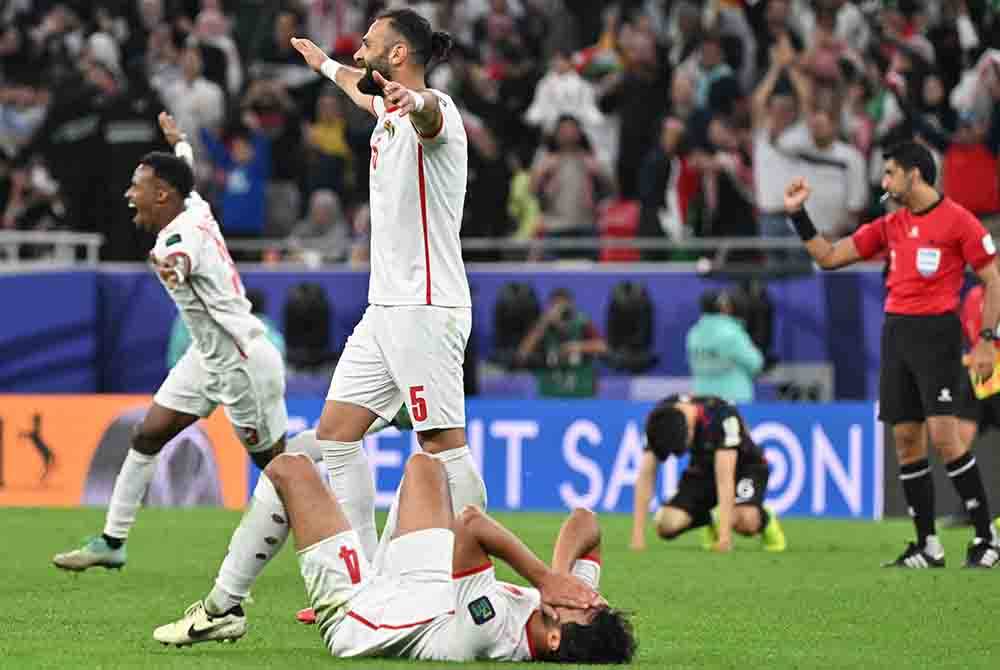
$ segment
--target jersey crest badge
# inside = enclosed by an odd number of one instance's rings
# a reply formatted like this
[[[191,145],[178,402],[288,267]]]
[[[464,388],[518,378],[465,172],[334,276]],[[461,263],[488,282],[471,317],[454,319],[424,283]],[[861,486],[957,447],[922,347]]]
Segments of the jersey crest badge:
[[[182,241],[181,235],[179,233],[175,233],[166,239],[165,246],[170,246],[174,244],[179,243]]]
[[[493,619],[497,615],[488,597],[483,596],[469,603],[468,608],[473,620],[476,625],[482,625]]]
[[[387,119],[384,123],[383,126],[386,131],[391,139],[394,138],[395,131],[395,127],[391,120]]]

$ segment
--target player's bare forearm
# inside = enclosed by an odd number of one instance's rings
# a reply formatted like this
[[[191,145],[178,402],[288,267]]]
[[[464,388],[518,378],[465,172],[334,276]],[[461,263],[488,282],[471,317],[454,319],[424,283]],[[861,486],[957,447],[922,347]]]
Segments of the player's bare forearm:
[[[550,572],[550,568],[519,539],[499,523],[477,508],[468,506],[462,513],[463,531],[476,541],[487,555],[501,559],[537,589],[541,587]]]
[[[816,263],[824,270],[832,270],[847,266],[857,262],[860,258],[852,238],[846,237],[832,243],[821,234],[818,234],[804,243],[806,250]]]
[[[823,269],[830,270],[849,265],[862,259],[852,237],[846,237],[833,244],[817,231],[805,207],[805,203],[812,191],[807,181],[802,177],[797,177],[791,181],[785,189],[784,200],[785,213],[813,260]]]
[[[582,508],[574,510],[562,524],[553,552],[551,567],[554,572],[569,573],[575,561],[586,556],[590,556],[599,559],[600,553],[601,532],[597,515],[590,511]]]
[[[631,545],[632,549],[641,549],[645,547],[645,529],[646,519],[655,481],[657,461],[655,455],[650,451],[644,451],[642,458],[639,474],[637,478],[634,498],[633,521]]]
[[[340,64],[330,59],[325,52],[308,39],[294,37],[290,40],[292,47],[299,52],[306,64],[315,71],[332,80],[347,94],[356,105],[368,111],[373,113],[371,96],[360,92],[356,86],[364,74],[362,70]]]
[[[978,270],[977,274],[983,282],[985,295],[984,299],[982,324],[984,328],[997,329],[1000,318],[1000,273],[995,262],[991,262]],[[993,366],[995,358],[995,348],[993,342],[985,339],[980,339],[973,348],[971,355],[971,363],[970,367],[982,381],[988,378],[993,374]]]
[[[731,542],[734,510],[735,506],[735,473],[737,457],[736,450],[729,449],[720,451],[716,454],[715,469],[718,504],[718,521],[719,545],[728,546]]]

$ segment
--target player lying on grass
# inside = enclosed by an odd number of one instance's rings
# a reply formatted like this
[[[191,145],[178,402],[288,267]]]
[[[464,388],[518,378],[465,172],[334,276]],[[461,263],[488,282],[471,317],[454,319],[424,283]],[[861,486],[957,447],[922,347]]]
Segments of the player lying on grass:
[[[754,443],[737,409],[726,401],[712,396],[673,396],[662,400],[649,415],[646,426],[646,443],[636,487],[631,547],[638,550],[645,549],[645,526],[656,478],[657,465],[671,455],[679,456],[689,452],[690,461],[682,476],[676,495],[658,509],[655,516],[655,525],[658,536],[670,540],[689,530],[701,527],[705,529],[704,547],[725,553],[732,550],[732,532],[750,536],[761,535],[765,551],[780,552],[786,548],[786,540],[775,513],[763,506],[769,473],[762,449]],[[712,509],[717,506],[718,519],[713,521]]]
[[[278,457],[264,470],[254,494],[254,506],[266,507],[273,524],[260,530],[279,547],[291,530],[299,557],[300,567],[321,635],[334,657],[396,657],[458,661],[480,659],[519,661],[538,660],[579,663],[629,662],[637,646],[629,620],[596,593],[600,572],[600,531],[595,514],[576,509],[563,524],[556,541],[551,567],[539,559],[513,534],[477,508],[467,507],[455,518],[443,464],[421,452],[408,460],[399,495],[398,521],[382,571],[376,572],[365,556],[357,532],[352,529],[337,500],[329,492],[307,457],[288,454]],[[247,632],[246,616],[240,607],[213,617],[199,600],[177,621],[155,629],[153,638],[165,644],[187,645],[210,640],[236,640]],[[490,557],[501,558],[531,584],[530,588],[497,581]]]

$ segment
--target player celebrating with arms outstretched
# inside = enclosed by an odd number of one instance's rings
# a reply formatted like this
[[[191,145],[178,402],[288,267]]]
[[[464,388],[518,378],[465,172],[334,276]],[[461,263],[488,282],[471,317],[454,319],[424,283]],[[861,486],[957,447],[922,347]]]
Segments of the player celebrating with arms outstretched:
[[[463,370],[464,351],[471,328],[471,302],[459,237],[467,180],[467,136],[455,103],[446,94],[425,87],[427,64],[445,58],[452,42],[448,34],[432,31],[428,22],[410,9],[383,12],[371,25],[354,57],[361,69],[349,68],[333,61],[309,40],[295,38],[291,42],[310,66],[335,82],[355,103],[378,118],[371,137],[370,184],[371,232],[371,271],[368,308],[346,344],[334,374],[329,394],[316,432],[329,472],[343,474],[331,478],[331,488],[360,538],[365,555],[374,562],[377,538],[369,499],[374,499],[374,488],[360,441],[375,418],[391,419],[404,402],[407,406],[422,449],[443,461],[456,510],[485,503],[485,487],[466,445]],[[391,538],[398,512],[394,503],[383,538]]]
[[[82,548],[53,557],[58,568],[79,571],[98,566],[120,569],[126,561],[124,544],[155,470],[157,456],[164,446],[183,430],[221,405],[255,464],[262,468],[285,449],[286,420],[284,366],[280,353],[265,335],[265,325],[253,315],[239,276],[209,206],[193,189],[192,150],[168,114],[160,113],[160,126],[177,155],[156,151],[143,157],[125,194],[137,226],[158,234],[148,260],[173,301],[192,335],[193,344],[173,368],[154,397],[152,406],[132,438],[132,445],[115,482],[103,534],[89,540]],[[240,602],[225,593],[246,594],[248,575],[256,574],[252,560],[245,565],[226,565],[214,596],[222,612]],[[262,542],[259,551],[273,550]]]
[[[836,269],[887,251],[889,263],[885,321],[881,338],[880,418],[892,427],[904,495],[915,524],[918,540],[885,567],[924,568],[944,567],[944,549],[935,531],[933,482],[927,452],[928,434],[975,525],[976,535],[967,550],[966,567],[993,568],[1000,560],[1000,550],[992,527],[986,493],[975,456],[960,439],[956,410],[963,371],[961,326],[956,310],[966,264],[974,269],[985,285],[984,328],[970,353],[970,370],[982,380],[993,375],[996,333],[992,326],[1000,320],[1000,282],[993,239],[974,215],[933,188],[937,171],[930,151],[916,142],[905,142],[887,151],[882,188],[901,208],[860,227],[853,235],[832,243],[817,232],[805,208],[811,189],[803,178],[792,180],[784,197],[785,210],[810,255],[824,269]]]

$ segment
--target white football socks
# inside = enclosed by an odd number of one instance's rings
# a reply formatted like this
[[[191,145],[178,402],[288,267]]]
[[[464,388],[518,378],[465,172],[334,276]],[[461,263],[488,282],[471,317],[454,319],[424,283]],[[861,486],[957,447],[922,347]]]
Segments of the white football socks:
[[[221,566],[214,586],[204,603],[210,614],[221,614],[238,605],[248,596],[251,587],[266,565],[280,550],[289,535],[289,522],[284,506],[268,476],[261,472],[249,506],[231,539],[228,552]]]
[[[104,534],[116,539],[126,540],[130,530],[135,521],[138,510],[155,473],[156,455],[147,455],[130,448],[116,479],[107,513]]]
[[[375,519],[375,489],[373,477],[361,441],[347,442],[315,440],[321,448],[328,475],[328,481],[331,491],[338,502],[351,526],[358,534],[366,559],[373,560],[378,541]]]

